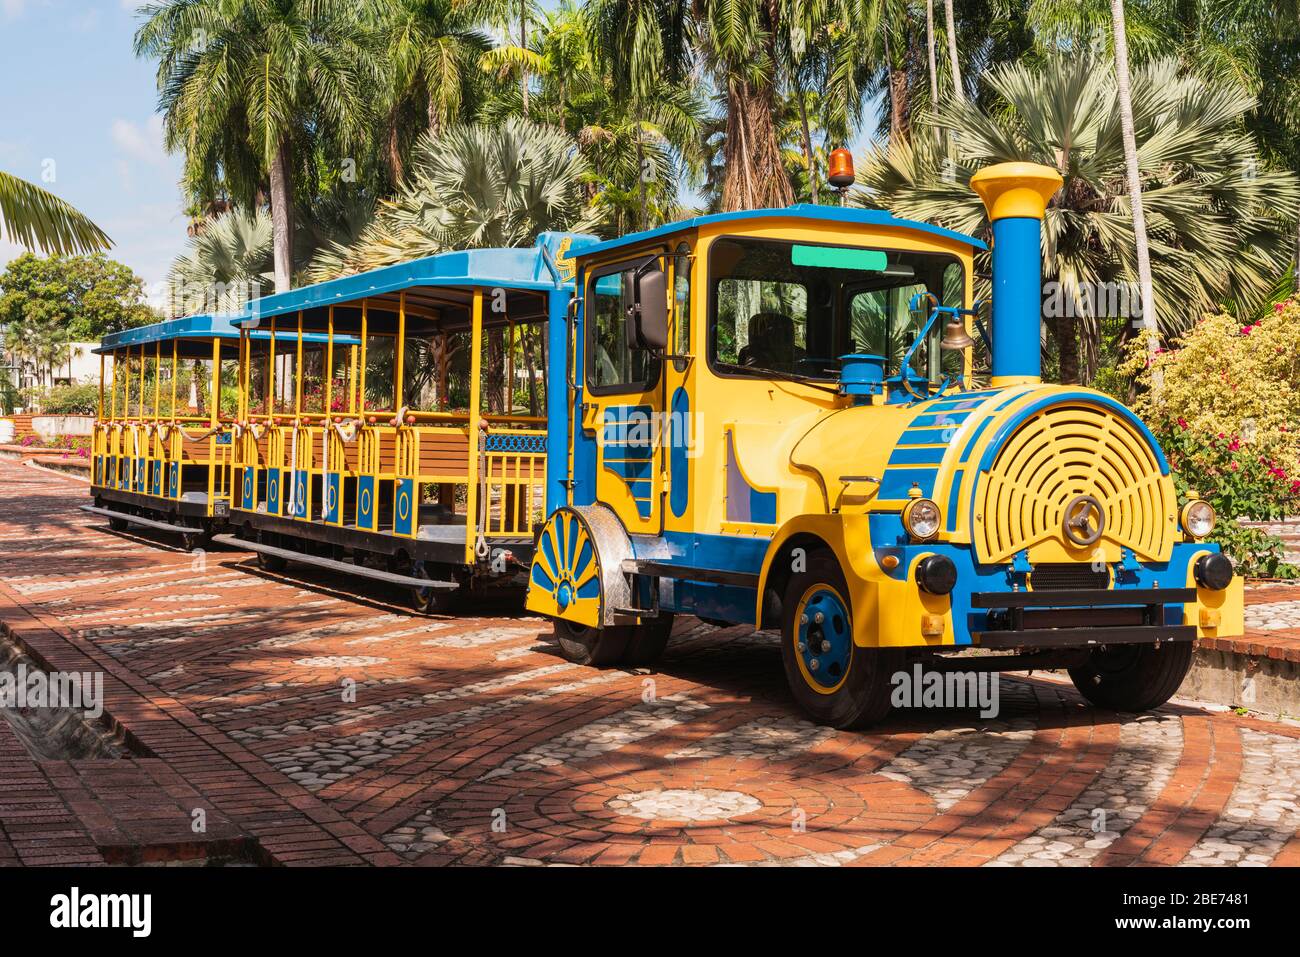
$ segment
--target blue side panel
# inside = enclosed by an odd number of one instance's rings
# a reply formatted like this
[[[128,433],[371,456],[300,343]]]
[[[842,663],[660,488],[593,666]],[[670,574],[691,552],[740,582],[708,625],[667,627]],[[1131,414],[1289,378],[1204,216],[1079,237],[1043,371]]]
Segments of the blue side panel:
[[[308,514],[308,495],[309,479],[307,470],[297,470],[293,477],[295,483],[292,514],[294,518],[306,518]]]
[[[135,476],[133,487],[136,492],[145,492],[147,489],[147,464],[145,458],[137,458]]]
[[[919,486],[922,497],[931,497],[934,489],[934,483],[937,473],[937,468],[887,468],[883,475],[878,498],[884,500],[907,499],[914,483]]]
[[[960,462],[964,463],[968,460],[974,449],[979,438],[992,420],[992,416],[988,416],[981,420],[974,430],[961,455]]]
[[[685,389],[679,387],[674,393],[671,403],[669,465],[670,484],[669,503],[674,517],[681,517],[685,512],[689,503],[689,462],[688,453],[691,439],[690,430],[690,408],[689,397]]]
[[[323,513],[325,523],[338,523],[340,516],[342,477],[341,473],[328,473],[324,478],[323,486],[324,504]]]
[[[375,531],[377,526],[376,480],[374,476],[359,476],[357,480],[358,489],[357,496],[357,527],[364,530]]]
[[[241,506],[244,510],[251,511],[256,509],[257,503],[256,473],[254,468],[246,467],[243,471],[241,494]]]
[[[957,515],[959,510],[954,504],[958,502],[965,470],[957,469],[954,474],[949,493],[947,513],[947,531],[952,532],[956,530]]]
[[[606,408],[602,424],[603,468],[617,475],[627,484],[641,518],[649,519],[652,509],[654,439],[652,409],[646,405],[631,406],[611,406]]]
[[[280,469],[273,468],[267,470],[267,511],[271,514],[279,514],[281,497],[282,473]]]
[[[167,495],[171,498],[179,498],[180,494],[180,486],[181,464],[177,462],[172,462],[168,464],[168,490]]]
[[[546,485],[545,508],[547,516],[566,502],[566,482],[570,477],[568,473],[569,423],[568,417],[569,405],[567,369],[567,308],[570,301],[570,287],[565,287],[564,291],[556,290],[548,294],[547,411],[548,451],[546,462]]]
[[[739,465],[735,444],[734,431],[727,433],[726,486],[726,516],[728,521],[764,524],[776,524],[777,496],[775,491],[762,491],[751,486],[745,477]]]
[[[161,497],[163,493],[163,462],[156,460],[152,464],[152,469],[150,495]]]
[[[93,474],[93,479],[92,484],[97,486],[102,484],[102,477],[104,469],[104,459],[100,456],[94,457]]]
[[[395,490],[394,521],[394,532],[399,535],[409,535],[413,534],[416,517],[417,505],[415,479],[407,478],[396,479]]]
[[[893,450],[888,461],[887,465],[940,464],[948,451],[948,446],[929,446],[927,447],[900,447]]]

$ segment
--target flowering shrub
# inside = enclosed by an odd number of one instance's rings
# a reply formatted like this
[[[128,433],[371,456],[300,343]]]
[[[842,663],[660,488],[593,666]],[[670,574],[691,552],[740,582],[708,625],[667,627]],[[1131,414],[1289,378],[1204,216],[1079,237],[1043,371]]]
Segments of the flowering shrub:
[[[1294,333],[1300,325],[1300,300],[1294,299],[1279,305],[1264,318],[1245,327],[1228,315],[1206,317],[1179,339],[1149,357],[1143,340],[1136,340],[1121,371],[1135,378],[1140,390],[1134,409],[1149,423],[1169,458],[1181,501],[1191,492],[1210,501],[1221,519],[1211,539],[1220,543],[1245,574],[1295,578],[1300,572],[1283,561],[1281,541],[1256,530],[1242,529],[1235,519],[1269,520],[1300,513],[1300,340]]]

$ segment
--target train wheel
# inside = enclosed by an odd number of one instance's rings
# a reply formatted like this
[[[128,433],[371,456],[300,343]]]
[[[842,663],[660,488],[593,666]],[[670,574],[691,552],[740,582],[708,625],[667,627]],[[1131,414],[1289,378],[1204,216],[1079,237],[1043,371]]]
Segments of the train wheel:
[[[255,552],[257,566],[263,570],[277,573],[285,571],[287,565],[287,560],[281,556],[271,555],[260,552]],[[272,536],[259,533],[258,540],[260,544],[277,544],[266,540]]]
[[[806,570],[791,577],[783,604],[782,654],[787,680],[798,703],[816,722],[842,729],[858,728],[883,719],[890,710],[890,676],[904,665],[903,651],[896,649],[867,649],[854,645],[851,606],[843,575],[835,558],[825,555],[811,556]]]
[[[622,663],[630,635],[630,629],[622,627],[610,627],[598,628],[579,624],[563,619],[556,619],[554,623],[556,636],[562,653],[567,660],[578,664],[600,667]]]
[[[460,589],[437,588],[433,587],[424,588],[414,587],[409,589],[410,603],[415,611],[424,614],[445,614],[451,612]],[[421,578],[430,578],[423,561],[415,561],[402,573]]]
[[[111,517],[108,521],[110,529],[115,531],[122,532],[127,530],[130,524],[126,519]]]
[[[1093,705],[1117,711],[1140,712],[1160,706],[1175,694],[1190,669],[1193,655],[1192,642],[1171,642],[1158,646],[1147,644],[1131,644],[1093,650],[1086,664],[1068,670],[1076,689]]]
[[[646,624],[628,629],[627,645],[620,663],[630,667],[644,667],[654,664],[662,657],[669,640],[673,622],[673,615],[668,613],[660,613],[658,617],[648,620]]]

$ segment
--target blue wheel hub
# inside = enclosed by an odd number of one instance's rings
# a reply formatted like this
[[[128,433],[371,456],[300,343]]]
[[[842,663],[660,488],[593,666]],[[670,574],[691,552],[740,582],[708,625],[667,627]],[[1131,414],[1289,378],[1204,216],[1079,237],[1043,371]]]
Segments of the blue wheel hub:
[[[556,594],[556,599],[558,606],[562,609],[567,608],[571,603],[573,599],[573,591],[569,582],[565,581],[560,584]]]
[[[819,589],[807,598],[801,610],[798,625],[796,651],[801,657],[806,674],[817,684],[826,688],[834,688],[842,682],[848,670],[852,652],[851,619],[839,596],[831,590]]]

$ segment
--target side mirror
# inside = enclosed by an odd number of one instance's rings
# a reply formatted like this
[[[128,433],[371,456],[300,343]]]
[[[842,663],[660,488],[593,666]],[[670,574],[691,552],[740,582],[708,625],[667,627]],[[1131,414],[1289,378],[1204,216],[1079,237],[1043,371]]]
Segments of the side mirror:
[[[650,268],[643,270],[630,270],[624,274],[624,299],[630,302],[625,330],[628,348],[664,351],[668,344],[667,280],[665,272],[659,268]]]

